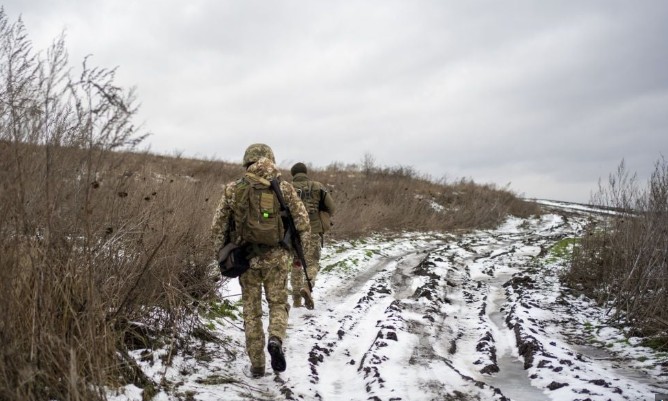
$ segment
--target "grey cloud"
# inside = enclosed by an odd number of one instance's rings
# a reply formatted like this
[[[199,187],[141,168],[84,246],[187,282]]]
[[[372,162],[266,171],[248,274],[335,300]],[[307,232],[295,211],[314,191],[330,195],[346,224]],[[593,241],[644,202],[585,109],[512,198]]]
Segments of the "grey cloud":
[[[73,59],[94,52],[94,61],[105,66],[119,66],[118,78],[126,85],[136,85],[142,106],[139,118],[154,135],[148,141],[154,150],[168,153],[176,149],[192,155],[239,160],[247,144],[261,140],[274,146],[278,159],[287,163],[318,155],[308,162],[321,167],[333,162],[359,163],[366,152],[373,154],[381,165],[410,165],[434,177],[469,177],[502,185],[512,181],[513,189],[531,196],[586,201],[600,176],[606,176],[624,158],[646,177],[660,153],[668,150],[667,122],[668,96],[668,46],[667,37],[668,3],[661,1],[625,2],[620,0],[577,2],[547,1],[370,1],[307,2],[301,1],[151,1],[122,4],[104,0],[50,3],[32,0],[6,3],[8,14],[22,13],[31,35],[35,29],[39,38],[52,37],[66,26]]]

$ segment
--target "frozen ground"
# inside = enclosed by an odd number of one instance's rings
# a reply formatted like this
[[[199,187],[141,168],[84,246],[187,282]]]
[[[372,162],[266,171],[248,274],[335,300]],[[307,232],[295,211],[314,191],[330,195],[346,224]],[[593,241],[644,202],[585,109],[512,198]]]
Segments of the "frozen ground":
[[[637,345],[640,339],[625,337],[622,331],[606,324],[606,311],[563,287],[558,280],[569,238],[578,236],[588,219],[601,215],[573,208],[559,210],[560,204],[550,204],[554,212],[537,219],[509,219],[499,229],[456,235],[409,233],[393,238],[373,237],[363,241],[333,243],[326,246],[315,292],[316,310],[292,309],[285,346],[288,369],[279,375],[269,373],[262,379],[250,379],[242,373],[248,362],[243,347],[242,322],[222,318],[202,319],[215,332],[217,339],[201,339],[172,357],[171,366],[165,366],[166,349],[133,351],[145,373],[163,385],[155,400],[466,400],[552,400],[557,401],[654,400],[654,393],[668,393],[668,356]],[[141,400],[141,391],[131,385],[109,395],[112,401]],[[238,300],[239,289],[235,279],[220,290],[222,296]]]

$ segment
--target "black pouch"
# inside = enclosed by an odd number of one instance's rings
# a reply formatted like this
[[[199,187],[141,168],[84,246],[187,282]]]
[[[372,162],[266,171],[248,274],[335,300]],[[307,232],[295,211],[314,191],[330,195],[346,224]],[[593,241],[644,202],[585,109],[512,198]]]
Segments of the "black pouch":
[[[222,276],[233,278],[237,277],[244,273],[250,266],[247,253],[245,247],[241,247],[234,243],[230,243],[223,247],[219,253],[218,263]]]

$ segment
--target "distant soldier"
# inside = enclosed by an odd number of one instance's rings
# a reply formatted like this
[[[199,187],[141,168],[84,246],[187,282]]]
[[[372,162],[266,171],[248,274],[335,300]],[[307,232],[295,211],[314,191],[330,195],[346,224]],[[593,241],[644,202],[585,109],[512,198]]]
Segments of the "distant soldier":
[[[265,374],[265,355],[264,351],[265,337],[262,320],[262,293],[263,287],[269,307],[269,319],[267,348],[271,358],[271,367],[278,373],[286,370],[286,362],[282,345],[286,333],[289,309],[286,284],[292,258],[292,254],[278,243],[284,237],[284,228],[280,214],[280,206],[275,194],[269,186],[269,181],[280,178],[280,173],[275,164],[273,152],[269,146],[264,144],[253,144],[248,147],[244,155],[243,162],[246,172],[242,178],[226,185],[212,221],[212,238],[216,255],[228,242],[233,242],[247,249],[250,268],[239,276],[241,289],[247,353],[250,360],[250,376],[261,377]],[[308,214],[296,191],[289,182],[280,181],[280,189],[294,219],[294,223],[307,253],[310,234]]]
[[[298,162],[291,169],[291,174],[293,178],[293,185],[307,209],[311,227],[311,234],[308,249],[306,253],[307,273],[313,288],[319,268],[321,249],[324,242],[324,233],[330,229],[331,223],[330,219],[336,209],[332,197],[325,187],[319,182],[310,180],[307,175],[307,168],[304,163]],[[302,296],[307,309],[314,309],[313,297],[305,280],[300,263],[295,260],[291,274],[291,280],[293,303],[293,307],[302,307]]]

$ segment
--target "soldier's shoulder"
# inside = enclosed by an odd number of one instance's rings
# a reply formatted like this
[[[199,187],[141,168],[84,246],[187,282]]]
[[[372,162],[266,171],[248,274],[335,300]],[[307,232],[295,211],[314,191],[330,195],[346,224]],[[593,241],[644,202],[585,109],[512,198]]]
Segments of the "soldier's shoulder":
[[[322,190],[326,192],[328,191],[326,186],[320,182],[318,181],[311,181],[313,190],[317,191]]]
[[[243,178],[244,177],[242,177],[227,183],[224,190],[226,195],[234,194],[241,185],[245,182]]]
[[[307,180],[303,180],[293,179],[290,183],[293,187],[297,187],[307,185],[308,183],[308,181]]]
[[[288,181],[284,180],[281,179],[279,182],[280,187],[282,190],[285,189],[287,190],[294,189],[295,185],[294,181],[293,183],[292,183]]]

